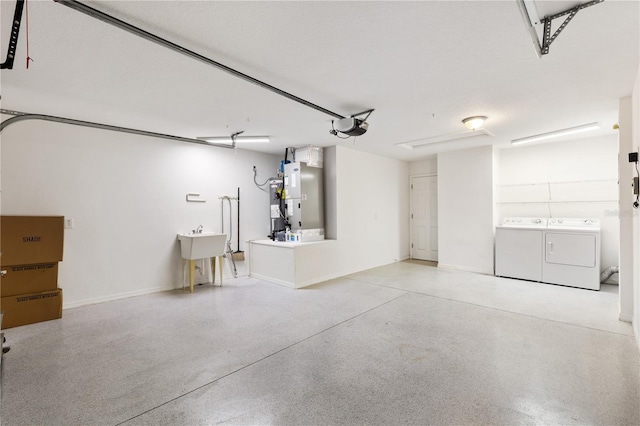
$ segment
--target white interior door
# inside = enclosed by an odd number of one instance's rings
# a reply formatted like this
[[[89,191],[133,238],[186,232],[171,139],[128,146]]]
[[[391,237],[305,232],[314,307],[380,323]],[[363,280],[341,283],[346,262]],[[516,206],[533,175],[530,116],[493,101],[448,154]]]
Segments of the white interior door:
[[[411,220],[411,257],[415,259],[434,261],[438,261],[438,228],[437,205],[437,176],[426,176],[424,177],[413,177],[411,183],[411,199],[412,203]]]

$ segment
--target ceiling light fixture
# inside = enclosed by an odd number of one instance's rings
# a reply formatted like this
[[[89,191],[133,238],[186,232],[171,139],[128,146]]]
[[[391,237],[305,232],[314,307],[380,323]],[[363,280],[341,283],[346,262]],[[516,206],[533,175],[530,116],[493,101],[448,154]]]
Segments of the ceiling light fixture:
[[[197,139],[216,144],[222,144],[233,145],[233,142],[238,143],[270,143],[270,138],[266,136],[234,136],[236,137],[228,136],[224,137],[198,137]]]
[[[471,130],[476,130],[482,127],[482,126],[487,119],[487,117],[485,116],[474,116],[463,119],[462,122],[465,126]]]
[[[548,139],[594,130],[601,128],[598,122],[591,123],[550,132],[512,140],[511,143],[514,145],[535,142]]]

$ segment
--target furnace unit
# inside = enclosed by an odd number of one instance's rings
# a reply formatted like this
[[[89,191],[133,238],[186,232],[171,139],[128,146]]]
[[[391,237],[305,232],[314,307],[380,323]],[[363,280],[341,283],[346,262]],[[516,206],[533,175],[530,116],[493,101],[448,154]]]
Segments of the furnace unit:
[[[270,211],[270,233],[271,239],[275,239],[276,233],[285,230],[285,221],[283,212],[284,208],[284,201],[281,200],[281,196],[283,189],[282,185],[284,181],[281,179],[271,179],[269,183]]]
[[[298,237],[301,242],[324,240],[324,192],[322,163],[319,167],[313,167],[311,162],[307,163],[297,161],[284,165],[285,210],[291,233]]]

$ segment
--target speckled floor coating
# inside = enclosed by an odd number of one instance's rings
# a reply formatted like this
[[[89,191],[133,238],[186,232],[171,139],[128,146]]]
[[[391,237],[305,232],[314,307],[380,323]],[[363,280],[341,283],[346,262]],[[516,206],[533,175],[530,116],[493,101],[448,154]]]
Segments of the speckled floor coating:
[[[594,292],[438,269],[403,261],[297,291],[247,277],[227,281],[224,288],[201,286],[192,295],[178,290],[67,310],[61,320],[5,330],[13,350],[2,360],[2,425],[267,425],[344,425],[577,424],[640,425],[640,355],[629,324],[616,321],[617,297],[614,287]]]

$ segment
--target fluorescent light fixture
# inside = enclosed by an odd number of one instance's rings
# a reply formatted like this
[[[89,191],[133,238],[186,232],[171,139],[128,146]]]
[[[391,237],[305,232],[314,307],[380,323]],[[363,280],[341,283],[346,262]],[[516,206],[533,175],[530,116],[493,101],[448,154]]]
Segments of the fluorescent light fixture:
[[[471,130],[475,130],[481,128],[484,123],[487,119],[487,117],[485,116],[474,116],[463,119],[462,122],[465,126]]]
[[[555,131],[512,140],[511,142],[513,145],[527,143],[535,142],[558,137],[599,129],[600,127],[599,123],[595,122],[589,124],[563,129]]]
[[[410,150],[439,144],[472,139],[483,137],[493,137],[494,135],[485,129],[479,129],[476,131],[466,131],[454,133],[419,139],[414,140],[397,144],[395,145],[405,149]]]
[[[237,136],[233,138],[230,136],[226,136],[224,137],[198,137],[197,139],[216,144],[221,144],[232,145],[233,140],[237,143],[270,143],[270,138],[266,136]]]

